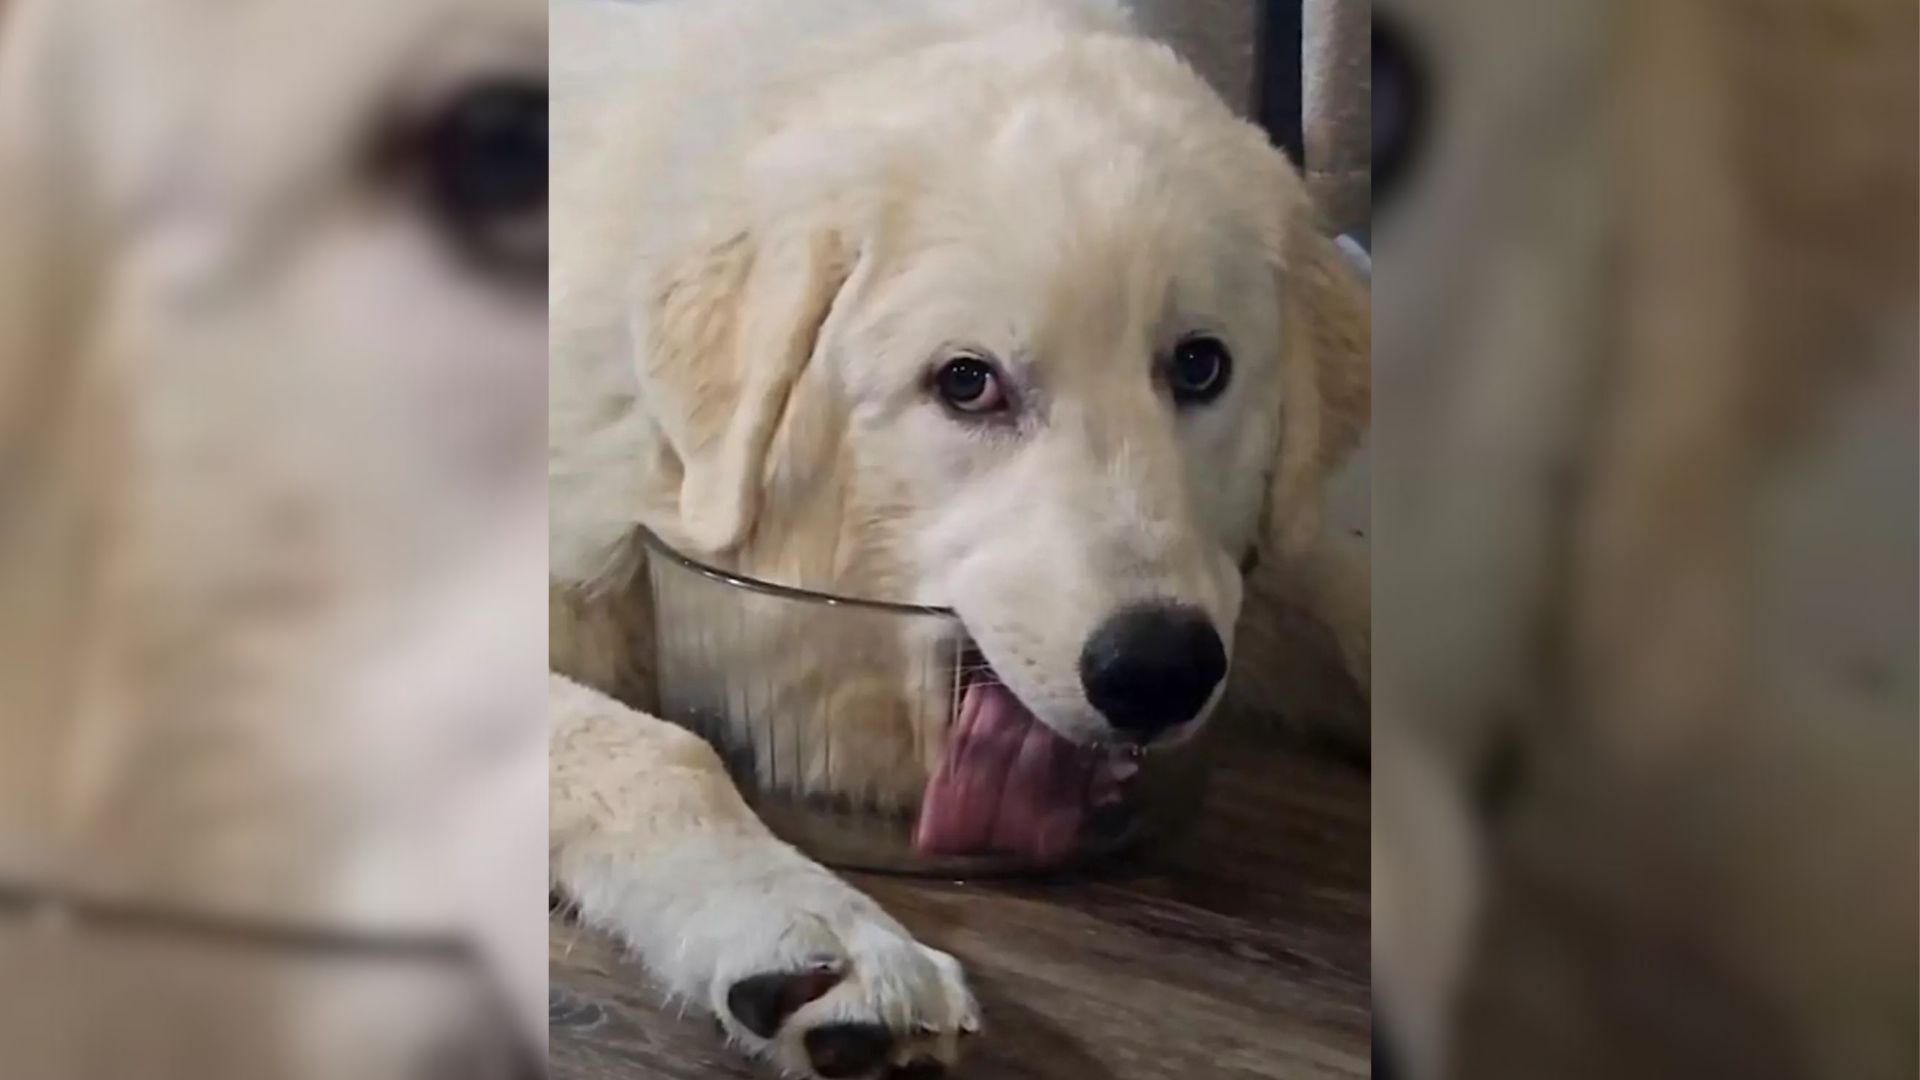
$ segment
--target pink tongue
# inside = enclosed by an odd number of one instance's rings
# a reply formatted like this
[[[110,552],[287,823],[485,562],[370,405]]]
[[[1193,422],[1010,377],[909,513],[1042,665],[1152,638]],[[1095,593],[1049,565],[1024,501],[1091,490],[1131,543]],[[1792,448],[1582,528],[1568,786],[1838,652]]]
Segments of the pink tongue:
[[[980,682],[967,687],[941,763],[925,792],[915,836],[916,849],[923,854],[963,855],[993,852],[1021,856],[1042,864],[1060,861],[1073,853],[1095,794],[1114,798],[1110,760],[1105,753],[1070,742],[1041,723],[1002,685]]]

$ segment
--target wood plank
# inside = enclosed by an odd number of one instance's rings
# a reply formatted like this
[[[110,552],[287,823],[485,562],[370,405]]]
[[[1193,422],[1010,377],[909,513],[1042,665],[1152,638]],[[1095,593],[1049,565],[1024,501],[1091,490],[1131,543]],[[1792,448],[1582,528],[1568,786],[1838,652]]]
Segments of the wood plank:
[[[1019,1080],[1266,1080],[1369,1075],[1368,781],[1363,772],[1286,746],[1263,746],[1231,756],[1232,766],[1216,779],[1200,823],[1186,840],[1066,879],[967,883],[872,875],[849,875],[922,939],[961,958],[981,999],[988,1030],[959,1077]],[[551,955],[553,1071],[560,1080],[748,1080],[768,1075],[722,1047],[710,1018],[669,1007],[609,939],[574,925],[555,923]]]

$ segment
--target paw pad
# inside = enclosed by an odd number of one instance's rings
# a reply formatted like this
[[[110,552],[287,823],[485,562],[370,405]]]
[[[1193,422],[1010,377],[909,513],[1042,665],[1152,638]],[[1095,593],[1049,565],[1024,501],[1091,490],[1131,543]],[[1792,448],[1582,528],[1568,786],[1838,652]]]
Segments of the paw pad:
[[[834,960],[818,960],[799,971],[762,973],[739,981],[729,989],[726,998],[727,1010],[740,1025],[760,1038],[771,1038],[794,1012],[830,991],[844,976],[844,964]]]
[[[896,1036],[883,1025],[871,1023],[842,1023],[822,1026],[807,1032],[803,1039],[807,1054],[814,1071],[828,1080],[839,1080],[872,1072],[883,1063],[893,1050]]]

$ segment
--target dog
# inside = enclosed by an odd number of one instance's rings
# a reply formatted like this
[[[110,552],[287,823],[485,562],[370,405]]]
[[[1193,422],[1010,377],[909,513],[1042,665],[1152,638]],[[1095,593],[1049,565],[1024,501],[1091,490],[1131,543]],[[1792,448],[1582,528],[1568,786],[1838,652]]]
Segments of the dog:
[[[8,0],[0,6],[0,512],[0,959],[15,978],[0,1005],[9,1076],[419,1077],[472,1049],[457,1075],[498,1075],[476,1030],[544,1045],[545,900],[538,851],[546,777],[538,628],[543,626],[546,174],[545,11],[525,0],[226,4],[189,0]]]
[[[840,596],[952,608],[992,674],[993,709],[1063,757],[1187,740],[1222,704],[1328,723],[1364,747],[1368,625],[1365,553],[1326,535],[1325,482],[1363,435],[1370,403],[1368,292],[1317,224],[1302,184],[1283,156],[1166,47],[1140,37],[1117,4],[1083,0],[728,0],[630,5],[568,0],[552,5],[554,100],[550,412],[550,878],[586,922],[620,936],[669,996],[713,1014],[730,1040],[784,1069],[809,1076],[938,1075],[982,1022],[957,961],[917,941],[873,902],[774,836],[751,810],[712,745],[653,711],[655,644],[703,627],[653,620],[643,530],[680,553],[738,574]],[[886,782],[915,793],[937,762],[902,752],[898,687],[835,697],[823,723],[873,751],[799,783]],[[808,679],[773,651],[805,629],[776,623],[725,659],[762,680]],[[1032,858],[1059,852],[1037,826],[1005,840]],[[946,768],[994,769],[946,746]],[[836,692],[831,665],[801,691]]]
[[[1915,624],[1914,620],[1916,100],[1916,10],[1897,2],[1700,5],[1472,0],[1436,5],[1390,1],[1376,7],[1377,340],[1373,566],[1379,579],[1373,763],[1375,1028],[1409,1077],[1912,1076],[1915,1068]]]

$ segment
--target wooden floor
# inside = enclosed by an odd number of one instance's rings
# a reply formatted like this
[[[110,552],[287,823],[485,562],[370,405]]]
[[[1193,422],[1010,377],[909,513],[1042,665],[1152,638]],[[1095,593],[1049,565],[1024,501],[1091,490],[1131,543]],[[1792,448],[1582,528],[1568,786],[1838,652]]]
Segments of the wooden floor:
[[[1187,842],[1062,881],[972,884],[867,876],[853,878],[926,942],[960,957],[983,1004],[987,1032],[956,1080],[1230,1080],[1367,1076],[1369,1056],[1369,788],[1362,770],[1280,747],[1262,747],[1237,756],[1234,768],[1216,779],[1203,822]],[[769,1074],[733,1056],[719,1044],[711,1020],[664,1011],[641,973],[606,940],[575,925],[556,923],[551,940],[551,1065],[559,1080],[756,1080]]]

